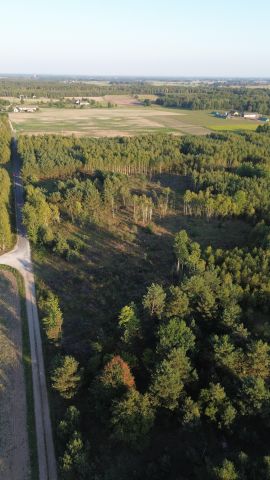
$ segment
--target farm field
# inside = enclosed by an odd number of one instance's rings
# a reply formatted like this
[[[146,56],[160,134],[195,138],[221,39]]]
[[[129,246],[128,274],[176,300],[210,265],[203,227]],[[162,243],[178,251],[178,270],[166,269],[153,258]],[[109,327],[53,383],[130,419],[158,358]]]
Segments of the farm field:
[[[27,433],[26,408],[26,400],[24,374],[22,360],[22,334],[21,330],[19,296],[15,277],[11,273],[1,271],[0,280],[0,408],[0,429],[1,433],[0,444],[0,476],[1,480],[8,480],[18,478],[25,480],[29,479],[29,453]]]
[[[192,111],[173,109],[167,109],[160,107],[123,106],[123,105],[116,108],[108,109],[81,109],[83,110],[45,108],[36,113],[10,113],[10,119],[15,129],[18,133],[30,134],[51,133],[83,135],[91,135],[96,137],[105,136],[127,136],[145,133],[156,133],[160,132],[181,135],[188,134],[203,135],[208,133],[212,130],[231,130],[235,131],[243,129],[255,130],[260,122],[250,120],[236,119],[230,119],[226,120],[213,117],[209,111]]]
[[[42,109],[38,112],[33,114],[23,113],[18,114],[14,113],[10,113],[10,118],[14,127],[18,133],[55,133],[100,136],[126,136],[144,133],[163,132],[167,133],[182,134],[186,133],[193,134],[207,134],[209,130],[198,124],[191,123],[186,118],[186,113],[174,110],[151,107],[151,108],[131,106],[125,106],[109,109],[84,109],[80,110],[58,109]]]

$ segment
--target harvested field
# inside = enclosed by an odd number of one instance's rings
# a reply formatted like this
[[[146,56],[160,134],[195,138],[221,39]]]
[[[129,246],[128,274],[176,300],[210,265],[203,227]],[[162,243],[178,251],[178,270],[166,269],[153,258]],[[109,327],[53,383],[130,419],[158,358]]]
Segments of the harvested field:
[[[22,332],[20,314],[20,303],[17,285],[15,277],[9,272],[1,271],[0,278],[0,433],[0,476],[1,480],[26,480],[30,478],[30,467],[27,428],[27,411],[24,372],[22,358]]]
[[[125,95],[105,95],[103,98],[105,101],[113,103],[118,105],[119,106],[129,106],[140,105],[141,102],[133,96]],[[93,97],[94,99],[96,98],[94,97]]]
[[[41,108],[39,112],[33,113],[9,113],[14,129],[19,133],[31,134],[56,133],[63,135],[75,134],[79,136],[88,135],[97,137],[106,136],[129,136],[147,133],[169,133],[177,135],[205,135],[214,130],[227,130],[232,131],[245,130],[255,130],[261,122],[242,118],[222,119],[214,117],[209,111],[195,111],[163,108],[158,106],[144,107],[140,105],[126,105],[122,104],[115,108],[68,109],[48,108]],[[116,102],[120,96],[111,96],[111,101]],[[127,96],[122,96],[126,102],[130,101]],[[139,101],[133,98],[132,101]]]
[[[205,134],[209,133],[209,130],[200,125],[194,124],[186,120],[186,112],[156,107],[128,106],[118,106],[120,107],[109,109],[98,108],[77,110],[63,109],[42,109],[36,113],[11,113],[10,118],[14,127],[18,133],[34,134],[43,133],[52,133],[67,134],[101,136],[123,136],[147,133],[156,133],[161,132],[181,135],[186,133]]]

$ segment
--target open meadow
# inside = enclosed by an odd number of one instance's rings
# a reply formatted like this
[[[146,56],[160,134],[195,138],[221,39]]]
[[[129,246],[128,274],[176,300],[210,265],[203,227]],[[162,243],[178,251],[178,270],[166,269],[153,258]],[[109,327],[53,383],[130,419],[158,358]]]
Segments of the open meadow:
[[[69,109],[47,108],[41,108],[39,112],[31,113],[10,113],[9,116],[15,130],[19,133],[30,134],[51,133],[83,135],[89,135],[97,137],[106,136],[128,136],[145,133],[169,133],[177,135],[193,134],[198,135],[203,135],[215,130],[231,130],[235,131],[244,129],[255,130],[260,122],[241,119],[222,119],[216,118],[208,111],[196,111],[172,109],[154,106],[148,107],[121,104],[114,108]]]

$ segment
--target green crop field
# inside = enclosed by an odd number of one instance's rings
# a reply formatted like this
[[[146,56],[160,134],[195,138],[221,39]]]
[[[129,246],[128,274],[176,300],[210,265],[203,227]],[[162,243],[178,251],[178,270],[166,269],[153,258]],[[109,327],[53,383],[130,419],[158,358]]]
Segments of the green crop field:
[[[260,122],[235,118],[227,120],[216,118],[208,111],[195,111],[172,109],[154,106],[150,107],[124,105],[114,108],[97,108],[76,110],[70,109],[44,108],[35,113],[10,113],[10,119],[17,133],[33,134],[44,133],[51,133],[83,135],[102,136],[126,136],[147,133],[164,132],[178,135],[189,134],[201,135],[206,134],[213,130],[230,130],[234,131],[246,129],[254,131]]]

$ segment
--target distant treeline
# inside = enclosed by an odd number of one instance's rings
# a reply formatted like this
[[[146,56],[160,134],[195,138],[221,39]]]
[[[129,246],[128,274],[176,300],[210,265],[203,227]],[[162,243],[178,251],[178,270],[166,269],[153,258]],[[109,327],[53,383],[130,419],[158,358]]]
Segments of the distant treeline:
[[[64,97],[117,95],[121,94],[134,95],[154,95],[158,96],[156,103],[166,107],[189,109],[194,110],[223,109],[228,110],[232,109],[257,111],[263,114],[270,114],[270,90],[266,88],[247,88],[243,86],[231,87],[218,84],[189,86],[183,85],[168,84],[156,85],[149,82],[120,82],[94,83],[78,81],[74,81],[36,80],[32,79],[22,80],[2,79],[0,82],[0,96],[12,97],[19,97],[23,95],[29,98],[36,96],[37,98],[44,97],[54,99],[60,99]]]
[[[174,93],[174,92],[178,93],[178,87],[165,85],[163,86],[156,86],[152,84],[143,82],[125,83],[120,82],[100,83],[95,83],[75,81],[74,82],[33,80],[34,79],[24,80],[1,79],[0,82],[0,96],[8,96],[6,97],[23,95],[30,98],[35,95],[38,98],[43,97],[55,99],[56,98],[83,96],[98,96],[118,94],[156,94],[156,95],[170,92]]]
[[[204,86],[202,87],[186,88],[181,91],[160,94],[156,101],[156,104],[171,108],[177,108],[195,110],[219,110],[217,109],[226,110],[235,109],[241,112],[246,111],[255,111],[264,114],[270,114],[270,89],[230,88]]]

